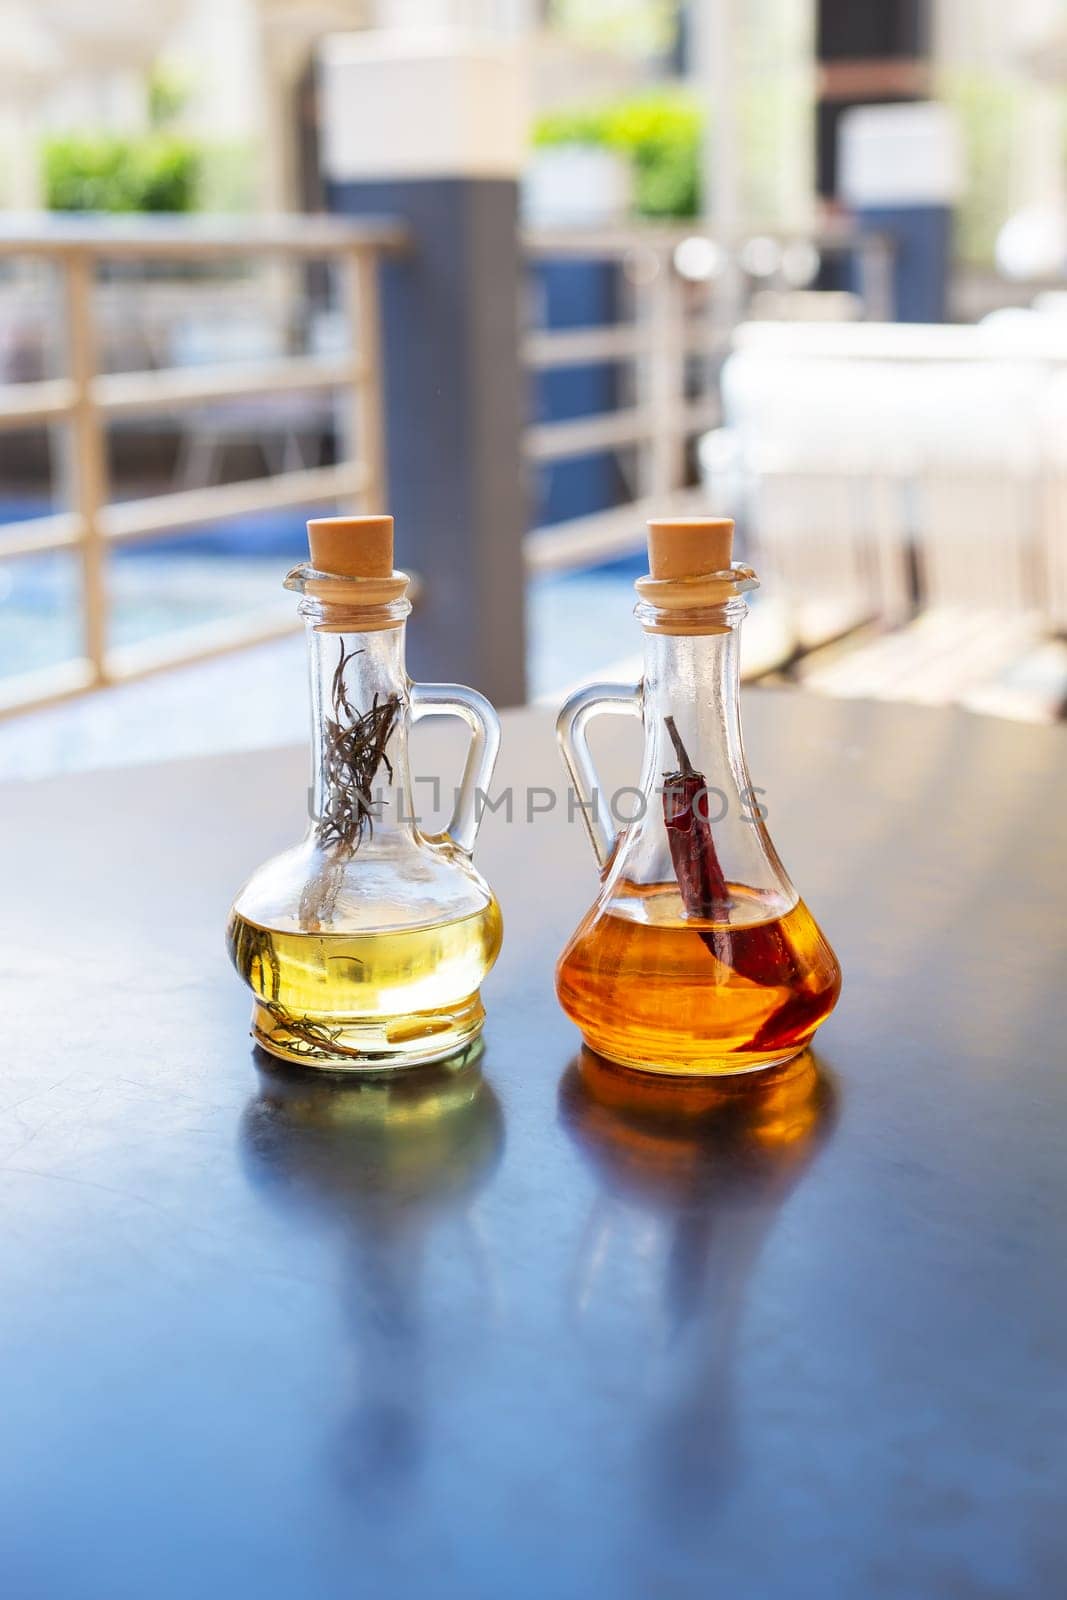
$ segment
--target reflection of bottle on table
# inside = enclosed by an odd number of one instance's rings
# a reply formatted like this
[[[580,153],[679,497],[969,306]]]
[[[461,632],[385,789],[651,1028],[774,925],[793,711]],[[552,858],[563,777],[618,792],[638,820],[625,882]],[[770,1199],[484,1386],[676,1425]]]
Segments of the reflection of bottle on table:
[[[651,1472],[657,1497],[674,1517],[696,1516],[728,1486],[738,1453],[732,1395],[740,1329],[753,1268],[780,1208],[829,1135],[836,1111],[833,1085],[810,1052],[752,1079],[667,1081],[616,1067],[584,1048],[561,1080],[561,1118],[597,1176],[600,1187],[581,1245],[573,1288],[573,1310],[586,1340],[595,1345],[598,1367],[620,1349],[617,1320],[644,1311],[643,1347],[625,1350],[627,1388],[639,1381],[648,1451],[639,1470]]]
[[[386,1490],[417,1467],[432,1399],[426,1387],[428,1335],[421,1303],[430,1237],[443,1231],[451,1235],[451,1251],[468,1262],[473,1291],[464,1305],[450,1306],[450,1336],[469,1343],[490,1318],[491,1274],[471,1214],[475,1196],[495,1168],[504,1144],[499,1102],[480,1074],[476,1059],[418,1069],[391,1078],[331,1079],[276,1065],[261,1068],[262,1088],[246,1110],[242,1132],[247,1168],[254,1184],[285,1208],[322,1217],[342,1234],[346,1276],[345,1315],[353,1330],[355,1395],[340,1443],[340,1472],[347,1488]]]

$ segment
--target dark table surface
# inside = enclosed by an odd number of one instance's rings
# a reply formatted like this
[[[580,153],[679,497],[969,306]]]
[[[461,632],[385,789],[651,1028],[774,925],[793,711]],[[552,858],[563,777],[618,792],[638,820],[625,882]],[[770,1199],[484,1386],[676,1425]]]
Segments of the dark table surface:
[[[648,1089],[578,1056],[576,1035],[553,1000],[552,962],[596,887],[587,841],[563,810],[522,821],[522,785],[562,786],[546,714],[508,716],[498,786],[514,785],[518,814],[487,819],[478,855],[505,908],[506,948],[484,991],[489,1013],[483,1070],[351,1085],[270,1070],[246,1037],[248,1004],[221,948],[226,906],[244,874],[301,831],[305,758],[292,750],[110,772],[0,788],[4,1043],[0,1084],[0,1590],[14,1600],[210,1596],[537,1597],[1062,1596],[1067,1578],[1067,1195],[1064,924],[1066,734],[945,712],[761,693],[745,705],[754,780],[765,786],[775,842],[843,961],[844,997],[811,1058],[750,1092]],[[609,720],[600,732],[606,779],[632,782],[636,729]],[[420,737],[419,771],[455,770],[459,736],[438,725]]]

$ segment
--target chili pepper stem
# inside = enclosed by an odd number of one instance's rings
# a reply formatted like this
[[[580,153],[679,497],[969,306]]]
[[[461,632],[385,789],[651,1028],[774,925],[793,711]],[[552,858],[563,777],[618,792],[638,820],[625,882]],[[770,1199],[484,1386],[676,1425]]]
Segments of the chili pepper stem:
[[[681,773],[685,776],[696,776],[695,771],[685,746],[677,730],[673,716],[666,716],[665,725],[674,748],[678,760]]]

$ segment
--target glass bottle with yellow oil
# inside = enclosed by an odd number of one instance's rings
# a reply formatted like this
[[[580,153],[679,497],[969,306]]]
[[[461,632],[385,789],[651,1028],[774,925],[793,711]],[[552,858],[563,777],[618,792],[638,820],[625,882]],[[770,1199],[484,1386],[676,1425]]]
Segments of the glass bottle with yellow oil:
[[[291,571],[285,585],[300,595],[310,658],[314,741],[309,827],[303,841],[261,866],[241,890],[231,910],[227,932],[231,960],[254,994],[252,1036],[271,1055],[309,1066],[337,1070],[385,1069],[444,1059],[472,1044],[483,1028],[480,985],[499,953],[502,931],[498,901],[471,861],[479,820],[477,796],[488,788],[499,745],[499,722],[490,704],[474,690],[454,685],[415,685],[405,670],[404,629],[409,610],[407,575],[393,570],[393,523],[390,517],[321,518],[308,523],[311,561]],[[408,750],[411,723],[437,713],[464,719],[471,741],[452,820],[441,835],[426,835],[417,824]]]
[[[649,540],[650,576],[638,579],[636,615],[645,632],[645,671],[638,686],[595,685],[580,691],[563,707],[558,726],[560,741],[602,871],[601,891],[557,963],[557,994],[591,1049],[613,1061],[648,1071],[689,1075],[739,1073],[780,1064],[802,1051],[837,1002],[841,977],[834,953],[790,881],[769,837],[758,793],[752,789],[742,745],[739,704],[739,627],[747,609],[744,595],[758,583],[752,568],[731,561],[733,524],[724,518],[652,521]],[[585,736],[589,720],[604,710],[641,715],[646,736],[639,806],[617,835],[610,829]]]

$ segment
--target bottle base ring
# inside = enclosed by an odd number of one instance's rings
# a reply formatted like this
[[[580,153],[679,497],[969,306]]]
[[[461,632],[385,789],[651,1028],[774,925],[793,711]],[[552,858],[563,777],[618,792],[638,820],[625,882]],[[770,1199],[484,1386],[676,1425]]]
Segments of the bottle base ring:
[[[605,1049],[603,1044],[583,1034],[585,1045],[596,1054],[615,1065],[634,1071],[662,1077],[687,1078],[712,1078],[756,1076],[773,1068],[779,1067],[794,1059],[810,1047],[810,1038],[784,1052],[761,1058],[738,1061],[737,1057],[725,1056],[700,1060],[668,1062],[637,1059],[615,1050]]]
[[[253,1010],[251,1034],[257,1045],[276,1058],[298,1066],[335,1073],[382,1073],[441,1062],[467,1049],[480,1037],[486,1016],[478,993],[453,1007],[392,1017],[358,1018],[321,1017],[313,1015],[291,1016],[280,1007],[256,1001]]]

